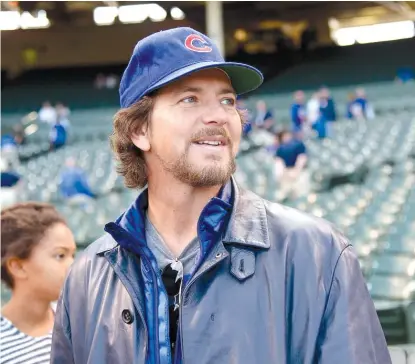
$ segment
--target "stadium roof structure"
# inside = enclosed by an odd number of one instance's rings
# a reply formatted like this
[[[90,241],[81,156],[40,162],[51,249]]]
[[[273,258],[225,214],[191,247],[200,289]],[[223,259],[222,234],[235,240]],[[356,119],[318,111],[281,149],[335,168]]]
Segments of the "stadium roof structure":
[[[382,18],[387,18],[391,16],[398,16],[409,19],[415,20],[415,2],[407,1],[363,1],[359,2],[351,1],[329,1],[325,2],[317,1],[224,1],[223,6],[224,15],[226,20],[243,21],[245,25],[247,20],[253,25],[259,22],[272,19],[277,19],[281,21],[297,21],[315,17],[323,13],[329,17],[331,16],[342,19],[354,19],[358,22],[361,17],[366,22],[371,20],[375,22]],[[203,24],[205,20],[205,1],[164,1],[160,2],[154,1],[1,1],[1,10],[16,10],[32,13],[44,9],[53,23],[63,23],[75,26],[80,25],[88,25],[93,23],[92,13],[95,8],[101,6],[119,6],[156,3],[166,10],[176,7],[182,9],[190,21]]]

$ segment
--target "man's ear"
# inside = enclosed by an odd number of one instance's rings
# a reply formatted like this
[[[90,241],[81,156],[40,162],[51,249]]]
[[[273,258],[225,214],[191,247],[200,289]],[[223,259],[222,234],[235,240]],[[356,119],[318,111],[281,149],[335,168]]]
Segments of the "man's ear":
[[[132,143],[138,148],[143,151],[149,151],[150,149],[149,129],[148,126],[144,125],[142,129],[137,130],[132,134],[131,139]]]

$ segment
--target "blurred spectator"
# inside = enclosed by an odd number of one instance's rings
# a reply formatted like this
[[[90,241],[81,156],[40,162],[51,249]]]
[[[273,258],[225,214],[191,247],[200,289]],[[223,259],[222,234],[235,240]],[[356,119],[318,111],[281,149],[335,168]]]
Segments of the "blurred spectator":
[[[96,77],[94,84],[95,88],[100,89],[113,89],[117,87],[119,82],[119,78],[115,75],[113,74],[107,75],[107,76],[101,73],[99,73]]]
[[[2,157],[0,161],[1,177],[1,208],[7,207],[17,202],[18,197],[21,185],[21,179],[20,175],[16,173],[10,164]]]
[[[294,93],[294,101],[291,107],[291,119],[293,126],[293,132],[298,135],[299,134],[301,134],[303,127],[304,123],[306,120],[306,112],[304,103],[305,101],[305,96],[303,91],[298,91]]]
[[[275,153],[276,159],[276,174],[280,184],[279,194],[284,198],[290,197],[295,198],[299,196],[308,194],[310,187],[309,177],[305,168],[307,161],[307,157],[305,144],[300,140],[295,139],[290,131],[284,130],[277,134],[278,142],[278,146]]]
[[[413,69],[411,68],[413,67],[402,67],[398,69],[395,80],[400,83],[406,83],[415,80],[415,74]]]
[[[56,150],[62,147],[66,144],[67,136],[67,131],[63,125],[61,125],[59,119],[52,127],[50,134],[50,150]]]
[[[116,75],[112,74],[111,74],[106,77],[106,85],[107,89],[113,89],[117,87],[118,85],[118,77]]]
[[[18,124],[13,127],[14,135],[14,139],[16,143],[18,146],[23,145],[24,145],[26,141],[26,137],[23,125],[19,124]]]
[[[94,84],[95,88],[100,89],[102,89],[106,87],[106,76],[101,73],[99,73],[96,77]]]
[[[68,130],[70,127],[70,123],[69,118],[70,112],[69,108],[64,105],[64,104],[59,102],[58,104],[57,102],[55,109],[56,109],[57,119],[62,126],[64,127]]]
[[[337,116],[336,114],[336,110],[335,103],[333,99],[330,95],[330,90],[326,87],[322,87],[319,92],[320,98],[320,107],[324,118],[327,122],[331,122],[336,121]]]
[[[11,134],[6,134],[1,137],[1,157],[7,164],[12,166],[13,169],[17,168],[20,164],[18,145],[18,144],[15,137]]]
[[[346,113],[346,117],[351,120],[360,120],[364,119],[364,117],[361,106],[360,104],[355,102],[356,98],[355,94],[353,93],[349,93],[348,96],[347,108]]]
[[[274,120],[273,115],[270,109],[268,109],[266,104],[263,100],[259,100],[256,104],[256,113],[254,119],[254,123],[256,127],[261,128],[267,130],[271,130],[274,126]]]
[[[375,113],[373,107],[369,102],[367,99],[366,93],[364,89],[362,88],[357,88],[356,91],[356,95],[355,104],[359,107],[361,108],[361,112],[364,118],[370,120],[375,118]]]
[[[311,126],[315,123],[317,122],[320,117],[321,112],[320,111],[320,99],[319,94],[318,92],[314,92],[311,97],[307,103],[306,109],[307,117],[307,123]]]
[[[88,202],[96,196],[92,191],[88,183],[85,171],[78,167],[74,158],[71,157],[66,160],[65,167],[61,174],[60,179],[59,190],[63,198],[74,204]]]
[[[0,325],[0,335],[1,345],[0,362],[5,364],[18,363],[49,363],[56,304],[68,270],[73,261],[76,249],[73,236],[62,217],[58,213],[53,206],[41,203],[32,202],[19,204],[1,211],[1,280],[11,291],[11,299],[7,302],[3,302]]]
[[[57,114],[56,110],[51,104],[49,101],[45,101],[42,106],[42,107],[39,111],[38,116],[40,121],[43,122],[53,125],[56,122],[57,118]]]
[[[326,120],[322,112],[321,107],[321,103],[320,92],[315,92],[310,99],[307,104],[307,127],[313,129],[317,134],[318,138],[322,139],[327,136],[327,129]],[[307,132],[308,134],[308,129]]]

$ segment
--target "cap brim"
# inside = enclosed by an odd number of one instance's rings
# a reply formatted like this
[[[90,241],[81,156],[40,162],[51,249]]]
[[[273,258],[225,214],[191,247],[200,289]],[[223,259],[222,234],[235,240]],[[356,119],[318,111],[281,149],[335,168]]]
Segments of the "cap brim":
[[[190,65],[176,71],[163,78],[147,90],[146,95],[178,79],[204,69],[214,68],[218,68],[224,71],[229,77],[236,94],[239,95],[252,91],[259,87],[263,81],[263,76],[261,72],[254,67],[245,64],[233,62],[202,62]]]

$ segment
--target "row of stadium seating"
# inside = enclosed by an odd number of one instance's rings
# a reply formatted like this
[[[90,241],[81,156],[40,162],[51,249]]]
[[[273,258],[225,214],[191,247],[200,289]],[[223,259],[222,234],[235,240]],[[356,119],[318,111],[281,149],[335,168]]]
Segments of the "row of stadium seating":
[[[365,87],[378,112],[374,120],[361,122],[342,120],[334,123],[330,138],[323,141],[312,139],[306,141],[309,158],[308,170],[312,178],[312,194],[283,202],[287,205],[329,220],[345,232],[352,242],[357,253],[371,294],[377,306],[379,316],[389,344],[400,344],[408,341],[408,337],[415,343],[415,308],[413,302],[415,298],[415,178],[415,120],[414,85],[379,84]],[[53,202],[64,215],[75,234],[80,249],[102,234],[104,224],[114,219],[131,204],[139,191],[125,189],[116,173],[108,142],[114,108],[89,110],[74,110],[71,116],[71,145],[55,152],[45,153],[22,164],[18,172],[24,176],[25,186],[19,198]],[[280,200],[272,155],[264,149],[274,142],[273,134],[256,131],[247,139],[242,141],[239,155],[237,159],[238,169],[235,176],[239,184],[270,200]],[[75,157],[79,165],[86,170],[92,187],[100,196],[94,203],[80,207],[69,206],[61,200],[57,191],[60,170],[68,156]],[[35,148],[46,150],[48,146],[44,139],[48,132],[48,127],[40,125],[39,130],[28,138],[28,144],[22,149],[29,157]],[[267,96],[267,100],[275,109],[278,123],[280,114],[288,115],[288,106],[291,101],[291,94]],[[413,360],[414,356],[408,348],[397,348],[392,351],[398,363],[400,359]],[[340,99],[345,96],[346,88],[333,89],[333,97]],[[257,97],[247,103],[253,105]]]

